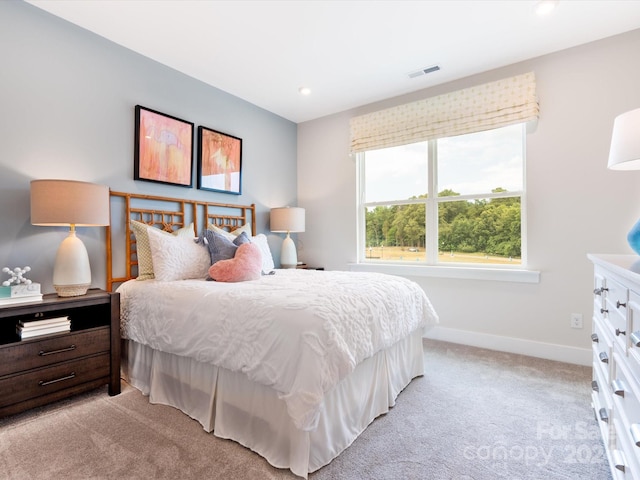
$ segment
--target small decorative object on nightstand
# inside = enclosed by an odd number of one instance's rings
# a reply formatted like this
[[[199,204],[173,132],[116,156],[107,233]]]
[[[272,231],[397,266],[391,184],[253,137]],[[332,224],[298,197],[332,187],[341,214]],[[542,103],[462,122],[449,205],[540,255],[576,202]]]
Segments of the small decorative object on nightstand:
[[[0,309],[0,417],[10,415],[107,384],[110,396],[120,394],[120,311],[119,294],[106,292],[98,289],[90,289],[85,296],[60,297],[56,294],[46,294],[40,303],[8,305]],[[50,320],[57,322],[65,316],[70,322],[70,330],[21,339],[19,325]]]

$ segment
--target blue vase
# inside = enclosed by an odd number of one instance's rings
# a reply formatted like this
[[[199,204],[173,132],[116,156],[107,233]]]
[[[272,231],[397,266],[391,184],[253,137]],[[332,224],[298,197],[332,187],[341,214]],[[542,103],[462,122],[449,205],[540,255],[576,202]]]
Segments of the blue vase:
[[[640,219],[631,229],[627,235],[627,239],[629,244],[634,251],[640,255]]]

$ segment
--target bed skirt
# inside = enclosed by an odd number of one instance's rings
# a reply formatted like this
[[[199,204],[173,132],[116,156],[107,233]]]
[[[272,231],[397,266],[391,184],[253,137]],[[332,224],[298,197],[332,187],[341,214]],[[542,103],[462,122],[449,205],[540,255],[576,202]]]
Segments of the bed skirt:
[[[317,428],[312,431],[304,431],[296,428],[287,413],[286,405],[272,388],[252,382],[246,375],[186,358],[158,351],[130,340],[123,340],[122,377],[149,398],[149,402],[172,406],[179,409],[200,423],[205,430],[221,438],[234,440],[262,456],[274,467],[290,469],[294,474],[306,478],[308,474],[328,464],[354,441],[376,417],[387,412],[393,406],[399,393],[416,377],[424,374],[422,331],[418,330],[408,337],[363,362],[347,377],[325,396]]]

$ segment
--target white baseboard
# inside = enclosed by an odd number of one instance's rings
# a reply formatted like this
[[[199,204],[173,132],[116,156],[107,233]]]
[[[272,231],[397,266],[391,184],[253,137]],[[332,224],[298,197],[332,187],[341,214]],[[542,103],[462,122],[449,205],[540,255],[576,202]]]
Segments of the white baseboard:
[[[592,350],[515,338],[448,328],[438,326],[434,326],[425,333],[426,338],[460,344],[524,355],[586,366],[592,365]]]

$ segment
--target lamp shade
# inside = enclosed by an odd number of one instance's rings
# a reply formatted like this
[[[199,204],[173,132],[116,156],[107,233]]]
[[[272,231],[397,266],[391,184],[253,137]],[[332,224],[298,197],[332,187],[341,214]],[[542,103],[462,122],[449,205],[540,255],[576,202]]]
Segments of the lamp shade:
[[[272,208],[270,214],[270,230],[273,232],[305,232],[305,209],[297,207],[283,207],[281,208]]]
[[[616,170],[640,170],[640,108],[626,112],[620,115],[615,118],[614,123],[608,163],[608,168]]]
[[[68,180],[48,179],[31,181],[31,221],[32,225],[49,226],[105,226],[110,224],[109,205],[109,187],[92,183]]]

